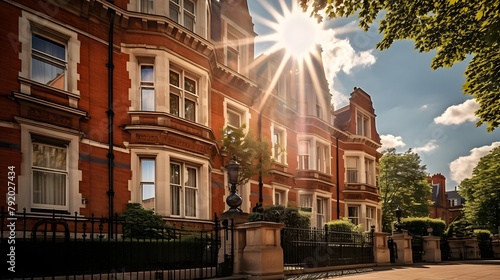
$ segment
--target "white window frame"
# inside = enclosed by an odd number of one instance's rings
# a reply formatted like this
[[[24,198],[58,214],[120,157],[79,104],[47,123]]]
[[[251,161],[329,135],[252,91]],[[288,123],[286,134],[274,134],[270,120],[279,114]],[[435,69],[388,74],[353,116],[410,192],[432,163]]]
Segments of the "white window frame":
[[[316,198],[316,210],[315,208],[316,216],[316,227],[319,229],[323,228],[325,223],[327,222],[328,212],[328,202],[329,200],[330,199],[318,196]]]
[[[175,21],[192,32],[196,32],[197,8],[197,1],[187,0],[169,0],[169,10],[168,12],[169,18]],[[188,17],[192,18],[193,24],[192,28],[187,26],[186,25],[186,20]],[[186,8],[186,3],[188,2],[192,3],[194,11],[188,11]],[[177,16],[177,19],[172,18],[172,12],[176,12]]]
[[[330,149],[330,145],[317,141],[316,142],[316,170],[330,175],[331,156]]]
[[[273,123],[271,126],[272,144],[272,157],[276,162],[287,165],[287,155],[286,151],[287,147],[287,132],[285,128],[277,125]]]
[[[52,21],[37,16],[26,11],[22,11],[22,15],[19,20],[19,32],[18,39],[20,43],[21,49],[19,56],[21,63],[21,69],[19,76],[21,82],[20,91],[26,94],[31,94],[31,84],[36,83],[39,85],[59,92],[68,95],[70,104],[69,105],[73,107],[77,107],[79,97],[80,93],[77,86],[79,78],[79,75],[77,71],[80,60],[80,43],[77,33],[63,26]],[[60,89],[53,87],[31,80],[32,66],[32,34],[37,34],[53,41],[66,45],[66,60],[65,83],[64,89]]]
[[[289,188],[288,188],[281,186],[273,186],[273,205],[279,205],[286,206],[288,203],[288,196]]]
[[[240,125],[238,128],[245,124],[245,126],[244,133],[248,132],[249,128],[248,126],[250,119],[250,115],[248,107],[230,99],[226,98],[225,97],[223,105],[224,115],[224,126],[227,127],[232,127],[235,125],[229,124],[229,115],[230,113],[235,114],[240,116]]]
[[[358,183],[360,182],[359,165],[359,157],[351,156],[347,156],[346,159],[346,182],[349,183]],[[354,162],[354,166],[352,165]]]
[[[370,127],[371,119],[367,114],[362,112],[358,109],[356,113],[356,134],[361,136],[370,137],[371,130]]]
[[[55,143],[59,140],[50,138],[46,140],[33,140],[32,143],[31,163],[32,183],[32,208],[45,209],[68,210],[68,151],[66,143]],[[46,167],[48,166],[35,165],[34,161],[35,145],[43,148],[41,149],[49,149],[53,150],[58,149],[64,151],[64,168]],[[38,192],[35,187],[36,183],[35,177],[35,173],[41,173],[43,177],[44,177],[50,174],[63,176],[61,194],[56,194],[57,191],[55,183],[50,184],[46,184],[42,178],[42,184]],[[46,162],[49,161],[57,156],[53,154],[42,159]],[[40,138],[41,137],[32,133],[32,139]],[[46,202],[45,204],[42,200],[51,200],[55,203]],[[47,192],[51,192],[54,194],[45,195],[43,194]],[[60,203],[54,202],[60,199]]]
[[[18,196],[15,198],[19,209],[26,208],[28,212],[38,211],[38,209],[53,210],[53,209],[70,213],[80,212],[80,208],[85,207],[82,201],[82,196],[79,192],[79,182],[81,179],[81,172],[78,168],[79,150],[80,137],[77,131],[31,120],[22,118],[16,118],[21,127],[21,153],[29,158],[21,163],[21,170],[27,170],[18,176],[18,185],[27,187],[18,188]],[[32,163],[33,135],[40,135],[59,143],[65,142],[67,146],[67,156],[66,197],[66,204],[63,206],[42,205],[33,203],[33,174]]]
[[[172,166],[179,166],[179,182],[174,182],[170,179],[170,207],[171,215],[173,216],[191,218],[196,218],[198,211],[197,207],[200,198],[198,194],[199,184],[199,168],[196,166],[190,163],[176,160],[172,160],[169,165],[169,178],[173,179],[172,178]],[[192,206],[194,209],[189,209],[187,201],[188,197],[187,196],[189,190],[194,191],[194,202]],[[194,170],[196,179],[192,183],[195,185],[188,185],[189,179],[187,178],[190,170]],[[174,187],[179,189],[179,191],[177,199],[174,199]]]
[[[299,140],[298,161],[299,165],[298,166],[300,170],[309,170],[311,165],[310,160],[311,162],[311,153],[310,149],[311,145],[310,141],[306,140]]]
[[[358,205],[348,205],[347,208],[347,212],[348,218],[353,224],[358,225],[360,220],[360,206]],[[349,210],[352,209],[356,209],[355,211],[356,216],[351,215],[350,211]]]
[[[32,80],[47,86],[62,90],[67,90],[67,62],[68,56],[67,49],[67,38],[60,38],[60,36],[48,33],[44,30],[39,30],[35,27],[32,31],[31,60],[31,78]],[[46,82],[41,81],[37,81],[34,76],[35,67],[34,60],[38,61],[44,65],[49,65],[53,67],[58,69],[62,69],[62,73],[57,75],[51,79],[55,83],[50,85],[50,81]],[[39,39],[53,45],[57,45],[64,50],[63,58],[56,57],[50,54],[40,50],[34,48],[34,37],[38,37]],[[59,77],[63,77],[63,82],[61,86],[57,86]]]
[[[141,106],[140,104],[141,111],[155,111],[156,103],[155,76],[156,76],[155,72],[155,68],[154,64],[150,64],[142,63],[139,66],[139,70],[140,92],[140,100]],[[143,90],[152,90],[152,106],[146,108],[145,104],[144,103],[144,99]],[[147,80],[143,80],[143,76],[142,73],[143,67],[152,67],[153,76],[151,81]]]
[[[141,205],[146,209],[152,209],[152,210],[156,209],[156,159],[155,157],[147,156],[141,156],[140,158],[139,156],[140,170],[140,183],[141,201]],[[152,180],[146,180],[144,172],[144,167],[143,162],[145,161],[153,161],[153,172],[152,176],[153,176]],[[152,185],[153,190],[152,200],[148,201],[150,198],[145,199],[144,194],[146,190],[145,187],[148,185]]]
[[[366,223],[365,228],[367,231],[371,230],[371,225],[376,226],[376,207],[366,206]]]
[[[175,66],[170,65],[169,74],[169,97],[168,101],[169,105],[169,112],[170,114],[186,120],[194,122],[198,122],[198,117],[200,113],[199,102],[200,95],[199,94],[200,90],[199,85],[199,78],[187,71]],[[195,110],[194,114],[193,119],[187,118],[187,112],[186,107],[188,102],[192,102]],[[178,99],[178,112],[173,112],[172,104],[172,96],[176,96]],[[186,81],[188,80],[194,82],[194,86],[192,90],[186,88]],[[179,84],[177,85],[173,83],[172,74],[177,74]]]

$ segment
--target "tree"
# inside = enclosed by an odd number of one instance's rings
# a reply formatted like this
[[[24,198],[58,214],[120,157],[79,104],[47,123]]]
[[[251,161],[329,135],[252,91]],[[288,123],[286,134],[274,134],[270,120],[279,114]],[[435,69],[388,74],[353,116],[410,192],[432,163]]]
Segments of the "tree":
[[[238,128],[226,127],[222,130],[223,137],[221,141],[221,152],[226,155],[230,159],[234,157],[240,164],[239,182],[238,185],[245,184],[251,178],[259,172],[260,169],[264,174],[269,167],[271,162],[271,156],[268,143],[260,140],[256,140],[251,132],[245,133],[245,125]]]
[[[466,220],[476,226],[482,226],[494,233],[498,233],[498,228],[500,225],[500,147],[497,147],[481,158],[473,171],[471,178],[465,179],[460,183],[459,190],[460,195],[464,197],[466,201],[464,205],[464,211]]]
[[[429,198],[432,192],[431,187],[427,180],[426,165],[422,166],[420,158],[418,154],[411,151],[411,149],[404,153],[396,153],[396,149],[388,149],[380,159],[380,179],[379,183],[382,202],[382,219],[384,231],[391,231],[391,224],[396,218],[394,211],[398,205],[403,209],[403,216],[410,217],[427,217],[429,214],[429,207],[431,204]]]
[[[457,62],[463,61],[468,55],[473,55],[465,72],[466,80],[462,88],[465,94],[472,95],[481,106],[475,113],[479,118],[477,125],[488,124],[487,130],[492,131],[500,125],[500,51],[500,1],[494,0],[446,0],[410,1],[388,0],[384,1],[366,0],[299,0],[304,11],[311,4],[313,17],[323,20],[322,12],[329,18],[346,17],[357,14],[360,20],[359,24],[366,32],[380,18],[378,31],[383,35],[383,39],[375,46],[380,50],[388,49],[394,41],[406,39],[414,40],[415,50],[422,52],[436,51],[431,65],[432,70],[443,67],[450,67]]]

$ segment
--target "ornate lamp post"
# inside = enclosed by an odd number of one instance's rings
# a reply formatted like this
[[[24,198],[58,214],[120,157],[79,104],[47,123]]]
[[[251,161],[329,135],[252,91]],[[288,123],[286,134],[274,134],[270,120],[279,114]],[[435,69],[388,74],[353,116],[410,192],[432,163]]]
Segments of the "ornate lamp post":
[[[396,227],[396,231],[398,232],[402,232],[402,226],[403,226],[401,222],[401,218],[402,210],[399,205],[398,206],[395,211],[396,217],[397,217],[397,221],[395,225]]]
[[[236,187],[238,183],[238,179],[239,175],[240,165],[235,159],[234,156],[228,163],[225,167],[227,171],[228,177],[228,181],[230,185],[230,194],[227,196],[226,201],[227,205],[231,208],[227,212],[243,212],[240,208],[242,201],[241,197],[237,194]]]

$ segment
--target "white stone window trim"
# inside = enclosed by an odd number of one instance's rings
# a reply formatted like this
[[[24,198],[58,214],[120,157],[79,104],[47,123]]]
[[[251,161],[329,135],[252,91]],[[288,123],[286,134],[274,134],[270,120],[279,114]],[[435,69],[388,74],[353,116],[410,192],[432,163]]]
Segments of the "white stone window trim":
[[[18,38],[21,45],[21,50],[18,57],[21,61],[21,70],[19,76],[21,81],[31,81],[29,82],[21,82],[20,92],[31,95],[31,83],[40,84],[31,80],[31,50],[32,46],[31,42],[32,38],[33,30],[37,29],[43,37],[59,42],[65,41],[67,61],[67,67],[66,74],[67,74],[65,90],[56,90],[67,94],[70,98],[70,106],[77,107],[75,96],[81,96],[77,86],[80,77],[77,71],[77,67],[80,61],[80,43],[77,33],[55,22],[37,16],[26,11],[22,11],[22,15],[19,19],[19,34]],[[53,87],[45,86],[51,89]]]
[[[344,153],[343,159],[344,161],[344,165],[347,166],[347,158],[350,157],[354,157],[358,158],[358,183],[365,184],[367,184],[365,168],[365,159],[369,159],[369,160],[373,161],[372,169],[370,173],[372,177],[372,182],[376,182],[376,158],[373,156],[364,152],[360,151],[354,151],[346,150]],[[345,182],[348,183],[347,179],[348,174],[347,173],[347,168],[345,168],[344,173]]]
[[[250,115],[248,107],[240,103],[230,99],[226,97],[223,102],[224,118],[224,127],[228,127],[228,110],[230,110],[236,113],[240,113],[240,122],[241,120],[240,126],[244,124],[245,124],[244,132],[246,133],[249,131]]]
[[[79,155],[79,148],[80,136],[78,131],[60,127],[31,120],[19,117],[16,117],[21,129],[21,153],[25,156],[21,164],[21,170],[27,170],[18,176],[19,184],[17,201],[18,209],[26,208],[28,212],[33,212],[32,209],[45,209],[50,210],[54,209],[53,207],[45,208],[38,205],[35,206],[32,202],[33,189],[32,176],[32,135],[34,134],[68,142],[67,147],[67,207],[62,207],[55,210],[62,210],[72,214],[76,212],[78,214],[81,208],[86,207],[82,202],[82,196],[79,192],[79,183],[82,179],[82,172],[78,169]]]
[[[288,160],[287,153],[287,129],[283,126],[277,124],[273,122],[270,127],[271,131],[271,136],[274,137],[275,131],[279,132],[282,138],[280,143],[282,151],[281,150],[282,155],[276,155],[274,144],[275,143],[272,143],[273,147],[271,147],[272,151],[272,159],[281,164],[288,165],[287,160]],[[270,142],[273,142],[273,138],[272,141]],[[279,156],[279,158],[276,157]]]

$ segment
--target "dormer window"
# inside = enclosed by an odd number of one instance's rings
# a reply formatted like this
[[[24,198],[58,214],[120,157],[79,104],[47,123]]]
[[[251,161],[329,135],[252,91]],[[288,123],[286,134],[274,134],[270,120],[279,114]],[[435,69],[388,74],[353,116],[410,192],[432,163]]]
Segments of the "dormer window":
[[[368,137],[370,136],[370,124],[369,126],[370,121],[369,117],[359,112],[358,111],[356,119],[357,135]]]

